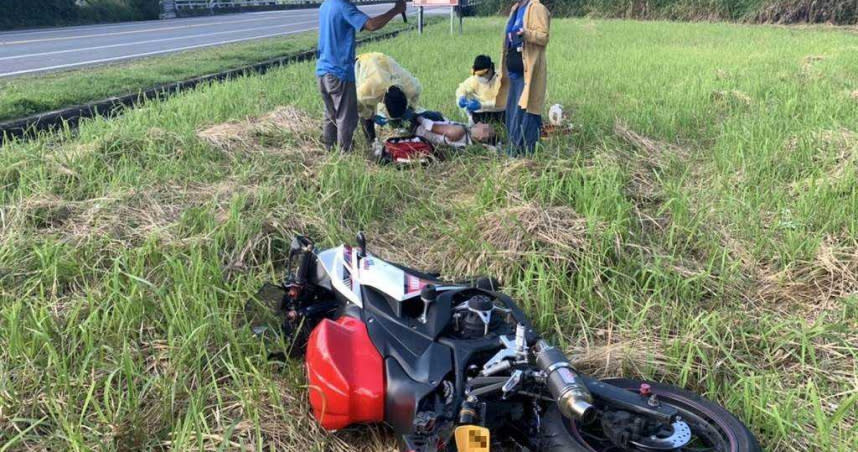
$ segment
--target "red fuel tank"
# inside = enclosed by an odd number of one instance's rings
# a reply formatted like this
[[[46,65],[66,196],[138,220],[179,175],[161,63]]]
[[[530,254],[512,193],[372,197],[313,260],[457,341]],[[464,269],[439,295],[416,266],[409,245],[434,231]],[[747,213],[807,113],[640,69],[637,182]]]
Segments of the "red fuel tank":
[[[349,317],[342,317],[335,322],[325,318],[311,333],[306,352],[306,364],[309,383],[309,394],[314,416],[326,430],[335,430],[356,423],[370,423],[384,421],[384,375],[382,358],[369,338],[365,324],[359,320]]]

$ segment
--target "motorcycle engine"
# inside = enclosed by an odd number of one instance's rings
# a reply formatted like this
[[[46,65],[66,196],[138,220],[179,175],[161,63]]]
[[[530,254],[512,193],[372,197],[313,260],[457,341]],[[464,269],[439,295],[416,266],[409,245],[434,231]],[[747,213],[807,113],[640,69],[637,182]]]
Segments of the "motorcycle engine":
[[[458,305],[454,308],[453,323],[453,330],[461,339],[470,339],[483,337],[493,332],[506,325],[505,317],[508,311],[495,305],[494,300],[489,296],[485,294],[474,294]]]

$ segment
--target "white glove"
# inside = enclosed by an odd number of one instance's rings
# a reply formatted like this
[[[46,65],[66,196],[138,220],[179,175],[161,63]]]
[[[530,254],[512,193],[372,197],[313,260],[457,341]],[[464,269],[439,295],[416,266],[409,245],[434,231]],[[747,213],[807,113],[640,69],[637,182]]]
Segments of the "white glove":
[[[431,132],[433,127],[434,127],[434,121],[431,120],[422,116],[418,116],[418,121],[419,123],[426,131]]]
[[[550,107],[549,112],[549,123],[555,126],[561,126],[563,119],[563,110],[561,104],[555,104]]]
[[[384,148],[383,144],[376,138],[373,142],[371,146],[372,146],[372,151],[374,156],[379,157],[382,155]]]

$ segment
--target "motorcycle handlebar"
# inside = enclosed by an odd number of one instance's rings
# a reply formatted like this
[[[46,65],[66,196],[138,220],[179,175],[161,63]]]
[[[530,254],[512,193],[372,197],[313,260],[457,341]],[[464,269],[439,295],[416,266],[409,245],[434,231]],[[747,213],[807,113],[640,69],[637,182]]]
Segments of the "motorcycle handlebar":
[[[313,263],[314,254],[312,245],[309,245],[301,251],[301,255],[299,259],[298,266],[295,273],[295,282],[299,285],[306,285],[310,274],[310,270]]]

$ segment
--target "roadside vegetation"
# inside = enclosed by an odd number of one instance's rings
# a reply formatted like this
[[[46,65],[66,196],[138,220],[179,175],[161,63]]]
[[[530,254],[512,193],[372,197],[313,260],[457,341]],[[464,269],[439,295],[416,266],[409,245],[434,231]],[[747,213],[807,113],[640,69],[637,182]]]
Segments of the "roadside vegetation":
[[[3,13],[0,17],[0,30],[43,26],[75,25],[79,24],[158,19],[160,11],[160,5],[159,0],[40,0],[36,1],[24,0],[3,0]]]
[[[386,258],[451,275],[489,273],[499,276],[543,331],[566,347],[582,370],[605,376],[641,376],[687,387],[727,406],[758,435],[766,451],[858,450],[858,194],[858,54],[851,32],[733,25],[557,19],[549,52],[549,102],[565,105],[574,133],[552,137],[534,159],[509,160],[475,148],[433,166],[405,170],[374,165],[363,155],[327,155],[318,144],[321,111],[311,63],[296,64],[265,74],[207,86],[114,118],[86,121],[77,133],[5,145],[0,153],[0,440],[11,449],[122,450],[168,447],[180,450],[380,450],[392,442],[384,428],[361,428],[327,435],[311,421],[300,363],[268,363],[264,349],[241,324],[244,302],[265,281],[278,278],[291,234],[309,234],[324,247],[351,240],[358,229],[366,230],[371,250]],[[423,82],[423,104],[456,116],[452,93],[477,53],[497,54],[503,19],[469,19],[461,39],[433,26],[423,38],[410,34],[363,48],[390,53]]]
[[[201,49],[94,67],[88,67],[60,72],[10,78],[0,78],[0,121],[16,119],[53,110],[131,93],[164,84],[244,66],[314,48],[317,41],[317,32],[305,32],[281,37]],[[376,33],[363,32],[358,35],[360,39],[407,27],[400,20]]]
[[[783,24],[812,23],[858,24],[858,3],[853,1],[833,0],[543,0],[555,17],[581,16],[657,20],[701,21],[735,21],[759,23],[779,23]],[[504,0],[486,0],[480,3],[479,9],[490,14],[507,11],[513,2]]]

